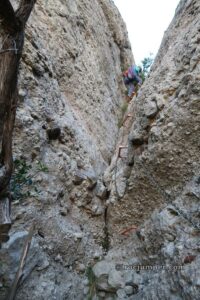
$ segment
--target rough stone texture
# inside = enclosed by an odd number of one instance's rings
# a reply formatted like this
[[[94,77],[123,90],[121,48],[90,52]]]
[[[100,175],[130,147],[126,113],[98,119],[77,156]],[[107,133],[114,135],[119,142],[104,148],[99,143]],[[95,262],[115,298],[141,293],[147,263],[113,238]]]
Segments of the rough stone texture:
[[[90,295],[93,299],[199,299],[200,290],[199,221],[200,177],[199,171],[200,103],[199,75],[200,71],[200,3],[196,0],[182,0],[177,8],[175,17],[167,30],[149,76],[127,109],[124,105],[124,88],[121,76],[123,69],[132,63],[133,59],[125,27],[113,2],[109,0],[75,0],[38,1],[28,26],[26,43],[20,73],[19,99],[14,140],[14,157],[18,165],[12,182],[13,196],[13,225],[10,240],[18,231],[25,231],[34,220],[37,228],[34,236],[39,258],[37,262],[33,259],[33,266],[29,275],[18,290],[17,300],[87,299]],[[11,259],[3,260],[0,273],[0,299],[4,294],[10,282],[8,271],[2,272],[10,267]],[[2,257],[12,255],[11,247],[0,249]],[[118,158],[118,145],[128,146],[122,152],[123,158]],[[16,181],[22,172],[25,177],[21,185]],[[19,259],[20,244],[17,251]]]
[[[199,10],[199,1],[182,1],[178,6],[175,17],[164,36],[160,49],[148,78],[141,89],[137,98],[131,104],[129,110],[133,111],[133,122],[130,126],[130,132],[128,138],[125,136],[128,146],[128,159],[118,161],[119,171],[111,176],[114,180],[111,184],[111,202],[116,203],[109,206],[108,216],[110,227],[110,233],[114,235],[114,239],[118,239],[120,231],[135,225],[139,225],[150,216],[154,209],[159,208],[169,202],[173,202],[182,192],[184,187],[190,182],[195,180],[199,173],[200,125],[200,106],[199,73],[200,69],[199,58],[200,49],[199,42],[200,33]],[[121,197],[120,201],[116,201],[115,175],[117,179],[117,187],[119,191],[126,184],[127,193]],[[192,212],[188,211],[188,216],[194,220],[199,221]],[[134,167],[128,165],[132,159]],[[194,203],[194,211],[199,209]]]
[[[7,290],[7,286],[11,286],[13,282],[19,266],[20,260],[24,246],[28,234],[25,230],[20,232],[16,232],[12,235],[7,243],[2,245],[0,260],[0,285],[2,289],[1,292],[3,295]],[[40,249],[35,239],[33,239],[30,248],[28,258],[27,256],[25,267],[23,271],[23,277],[20,283],[22,283],[37,265],[43,264],[42,259],[42,254]]]
[[[89,263],[102,257],[104,251],[103,247],[105,219],[105,201],[107,197],[107,191],[102,181],[104,172],[110,162],[118,136],[118,122],[125,89],[122,81],[121,72],[133,62],[133,57],[125,26],[117,9],[112,1],[89,0],[47,1],[38,0],[27,26],[25,46],[20,70],[19,91],[19,99],[14,137],[14,157],[22,167],[24,162],[29,166],[28,172],[22,171],[29,180],[17,185],[14,180],[12,214],[14,223],[11,234],[17,230],[26,230],[34,220],[37,225],[36,239],[44,253],[44,261],[50,262],[43,267],[34,269],[19,291],[16,299],[84,299],[82,279]],[[19,168],[15,175],[15,179],[20,177]],[[16,9],[18,1],[12,1]],[[7,279],[3,285],[10,285]]]
[[[200,61],[199,57],[200,49],[199,43],[200,35],[200,2],[193,0],[180,2],[173,20],[165,34],[158,54],[148,78],[136,97],[129,106],[127,112],[133,115],[132,120],[120,130],[119,141],[128,146],[126,158],[116,160],[117,155],[114,156],[110,166],[106,171],[104,178],[110,190],[110,196],[108,200],[107,223],[111,247],[105,260],[109,262],[111,260],[121,264],[121,272],[127,272],[132,273],[132,277],[127,275],[128,285],[133,287],[133,295],[128,299],[198,299],[200,292],[199,281],[199,242],[200,226],[199,211],[200,189],[199,179],[200,121],[200,92],[199,87]],[[124,290],[120,289],[116,294],[125,299]]]
[[[147,221],[138,228],[136,232],[129,232],[129,236],[121,238],[115,246],[110,249],[102,264],[108,265],[111,260],[124,279],[126,286],[133,286],[133,292],[129,299],[161,299],[198,299],[200,288],[198,279],[200,275],[199,266],[200,259],[199,254],[199,230],[196,230],[193,225],[180,215],[173,205],[167,205],[164,209],[156,210]],[[199,185],[196,180],[193,182],[189,182],[179,197],[178,196],[174,203],[179,209],[185,210],[186,216],[199,213],[196,206],[199,206],[198,198],[200,194]],[[126,288],[119,290],[120,295],[126,293]],[[193,221],[198,220],[195,216]],[[103,284],[108,284],[108,281]]]

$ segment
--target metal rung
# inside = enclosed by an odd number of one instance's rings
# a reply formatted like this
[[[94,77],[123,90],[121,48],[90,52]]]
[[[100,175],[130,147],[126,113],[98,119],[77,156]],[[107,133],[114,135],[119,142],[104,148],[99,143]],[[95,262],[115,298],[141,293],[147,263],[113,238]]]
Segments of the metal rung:
[[[118,151],[118,157],[121,158],[126,158],[121,156],[121,151],[122,149],[126,149],[129,147],[127,146],[119,146]]]
[[[127,118],[132,118],[134,116],[130,114],[127,114],[124,119],[122,124],[124,127],[125,122],[129,119]]]

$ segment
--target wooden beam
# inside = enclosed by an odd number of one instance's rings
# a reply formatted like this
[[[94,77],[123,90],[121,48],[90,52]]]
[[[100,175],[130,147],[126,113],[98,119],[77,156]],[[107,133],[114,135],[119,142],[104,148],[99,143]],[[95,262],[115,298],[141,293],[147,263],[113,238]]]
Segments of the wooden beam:
[[[23,273],[26,260],[31,243],[34,232],[35,226],[34,224],[30,227],[28,235],[26,239],[22,253],[20,260],[20,262],[18,270],[15,277],[14,281],[10,290],[10,292],[7,298],[5,299],[10,300],[14,300],[16,296],[17,290],[19,286],[21,281],[23,278],[24,273]]]
[[[17,104],[17,83],[19,66],[24,42],[24,32],[26,23],[35,4],[36,0],[20,0],[18,11],[15,12],[10,1],[8,0],[0,0],[0,20],[2,29],[0,32],[1,37],[3,41],[0,58],[0,243],[6,241],[8,238],[8,232],[11,226],[10,213],[10,209],[9,192],[9,184],[12,172],[12,135],[14,126]],[[7,50],[14,49],[14,51],[9,51]]]
[[[13,9],[12,5],[9,0],[1,0],[0,3],[0,14],[1,24],[6,32],[10,32],[10,31],[14,32],[18,31],[19,27],[19,23],[15,15],[14,9]]]
[[[10,201],[8,197],[4,197],[6,198],[2,198],[0,202],[0,243],[5,242],[7,241],[9,237],[8,238],[8,233],[10,229],[11,225],[10,212]]]
[[[19,6],[18,10],[16,12],[16,17],[19,19],[23,26],[25,26],[27,21],[28,21],[28,19],[35,4],[37,0],[21,0]]]

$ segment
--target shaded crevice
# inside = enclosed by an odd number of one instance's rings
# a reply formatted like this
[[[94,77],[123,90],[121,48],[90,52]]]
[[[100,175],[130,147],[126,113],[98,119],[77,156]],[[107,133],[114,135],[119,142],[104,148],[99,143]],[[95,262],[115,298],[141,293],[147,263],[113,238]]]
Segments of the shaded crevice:
[[[102,246],[104,251],[104,255],[106,255],[110,248],[110,240],[108,226],[108,216],[107,211],[108,213],[108,207],[105,207],[104,216],[104,226],[103,230],[104,238],[103,236]]]

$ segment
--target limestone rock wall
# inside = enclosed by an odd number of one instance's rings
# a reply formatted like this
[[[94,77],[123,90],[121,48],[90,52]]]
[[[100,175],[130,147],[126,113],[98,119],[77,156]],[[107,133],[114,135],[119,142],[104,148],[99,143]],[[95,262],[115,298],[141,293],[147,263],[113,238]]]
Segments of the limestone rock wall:
[[[124,117],[129,116],[123,124],[125,92],[121,76],[123,70],[134,61],[124,24],[112,0],[70,0],[42,1],[38,0],[28,25],[26,41],[20,73],[19,90],[19,106],[17,113],[14,141],[15,172],[11,184],[13,196],[12,211],[13,224],[10,241],[0,249],[0,298],[4,298],[16,272],[22,247],[30,226],[34,221],[36,229],[25,270],[25,280],[19,289],[17,299],[29,300],[64,299],[199,299],[199,215],[200,181],[199,167],[200,97],[199,81],[200,67],[200,4],[198,0],[180,0],[175,16],[165,34],[150,74],[134,99],[127,108]],[[118,158],[119,145],[128,146],[122,152],[122,158]]]
[[[90,261],[100,258],[104,252],[105,200],[107,196],[107,190],[103,182],[103,174],[110,162],[118,136],[118,121],[120,117],[124,94],[124,88],[121,76],[122,70],[134,61],[124,22],[112,1],[89,0],[47,1],[38,0],[27,26],[25,46],[20,70],[19,89],[19,105],[17,112],[13,144],[16,169],[12,181],[13,198],[12,209],[13,226],[11,236],[16,232],[17,239],[14,264],[4,265],[0,272],[0,298],[4,295],[13,278],[10,274],[11,270],[15,274],[23,241],[31,224],[36,222],[36,246],[30,254],[30,261],[37,251],[37,260],[33,259],[33,263],[31,275],[19,292],[18,299],[82,299],[87,298],[87,290],[84,295],[83,275]],[[2,249],[1,262],[9,261],[8,257],[12,256],[13,242]],[[13,0],[13,5],[17,8],[17,2]]]
[[[124,138],[124,144],[128,145],[127,159],[118,159],[118,173],[113,172],[111,177],[108,169],[106,173],[106,179],[111,181],[112,188],[110,202],[116,204],[110,206],[110,212],[109,219],[111,226],[116,235],[122,228],[141,224],[157,208],[168,202],[172,201],[182,193],[184,187],[199,174],[199,139],[200,135],[199,96],[199,55],[200,51],[199,44],[199,1],[182,1],[178,6],[174,19],[166,32],[149,76],[140,90],[138,96],[131,103],[128,111],[132,116],[125,124],[126,128],[121,128],[121,139]],[[118,190],[122,189],[119,202],[117,198],[115,184],[115,177],[117,181]],[[110,166],[111,171],[116,166],[116,156]]]
[[[161,46],[150,73],[144,84],[127,109],[127,114],[131,115],[120,130],[118,146],[122,144],[129,147],[123,150],[123,158],[117,158],[117,149],[110,166],[105,173],[105,180],[111,191],[108,201],[107,224],[111,245],[110,250],[104,260],[96,264],[93,269],[97,279],[97,291],[104,291],[107,295],[112,292],[119,299],[199,299],[199,248],[200,220],[199,216],[200,198],[200,163],[199,159],[200,139],[200,92],[199,88],[200,62],[200,48],[199,44],[200,32],[200,1],[193,0],[189,1],[180,1],[175,16],[164,36]]]

